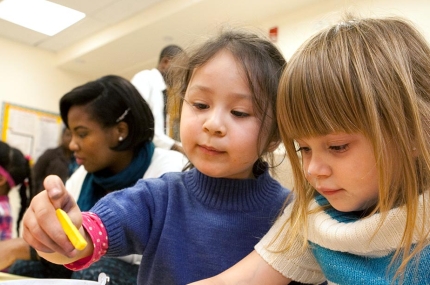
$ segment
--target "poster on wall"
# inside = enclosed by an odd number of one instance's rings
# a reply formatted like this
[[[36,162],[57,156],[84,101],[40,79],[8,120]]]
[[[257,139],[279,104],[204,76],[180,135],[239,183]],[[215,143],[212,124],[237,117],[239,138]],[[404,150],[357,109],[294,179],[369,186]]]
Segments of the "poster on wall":
[[[6,142],[10,145],[17,148],[30,157],[33,164],[43,152],[49,148],[54,148],[58,146],[62,127],[61,117],[57,114],[13,104],[5,102],[3,102],[1,127],[2,126],[1,140]]]

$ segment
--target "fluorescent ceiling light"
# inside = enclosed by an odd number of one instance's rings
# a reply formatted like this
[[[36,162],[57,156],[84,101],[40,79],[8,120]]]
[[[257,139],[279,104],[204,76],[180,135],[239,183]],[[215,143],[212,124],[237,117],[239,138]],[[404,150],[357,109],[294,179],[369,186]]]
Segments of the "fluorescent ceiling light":
[[[5,20],[27,28],[47,35],[52,36],[72,25],[85,17],[84,13],[60,5],[46,0],[4,0],[0,2],[0,18]]]

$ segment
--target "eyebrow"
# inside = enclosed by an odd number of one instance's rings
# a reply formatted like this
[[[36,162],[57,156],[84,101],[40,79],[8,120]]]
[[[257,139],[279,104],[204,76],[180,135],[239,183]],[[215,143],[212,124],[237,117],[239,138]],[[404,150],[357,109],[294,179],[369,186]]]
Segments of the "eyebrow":
[[[212,89],[201,85],[200,85],[197,84],[192,86],[187,90],[191,91],[198,90],[206,92],[211,94],[212,93],[213,93]],[[229,94],[240,99],[252,100],[252,94],[248,93],[243,93],[231,92]]]
[[[88,127],[82,126],[77,126],[73,128],[73,131],[77,131],[81,129],[89,130],[88,129]]]

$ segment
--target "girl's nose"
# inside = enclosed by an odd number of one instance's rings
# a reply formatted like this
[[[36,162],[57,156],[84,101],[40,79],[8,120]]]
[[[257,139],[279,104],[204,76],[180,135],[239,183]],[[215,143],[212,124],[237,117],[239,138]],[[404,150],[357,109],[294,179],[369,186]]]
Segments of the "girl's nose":
[[[331,169],[327,162],[326,162],[324,158],[316,156],[312,156],[307,164],[307,168],[305,168],[305,172],[308,177],[315,177],[313,178],[328,176],[331,174]]]
[[[204,131],[210,133],[211,135],[224,136],[226,132],[225,119],[225,115],[222,111],[213,110],[212,112],[208,113],[208,115],[203,124],[203,127]]]

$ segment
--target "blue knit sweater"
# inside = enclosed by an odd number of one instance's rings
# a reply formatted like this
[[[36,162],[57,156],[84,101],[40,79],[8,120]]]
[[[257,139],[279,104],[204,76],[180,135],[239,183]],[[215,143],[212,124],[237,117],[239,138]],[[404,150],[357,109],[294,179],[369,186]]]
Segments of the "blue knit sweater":
[[[106,256],[119,256],[135,253],[143,255],[139,271],[138,284],[185,284],[215,275],[230,267],[251,252],[254,246],[269,229],[279,213],[289,192],[270,176],[267,169],[256,179],[239,180],[209,177],[193,169],[183,173],[168,173],[157,179],[142,179],[133,187],[112,193],[99,201],[91,211],[97,213],[106,227],[109,240],[109,247]]]

